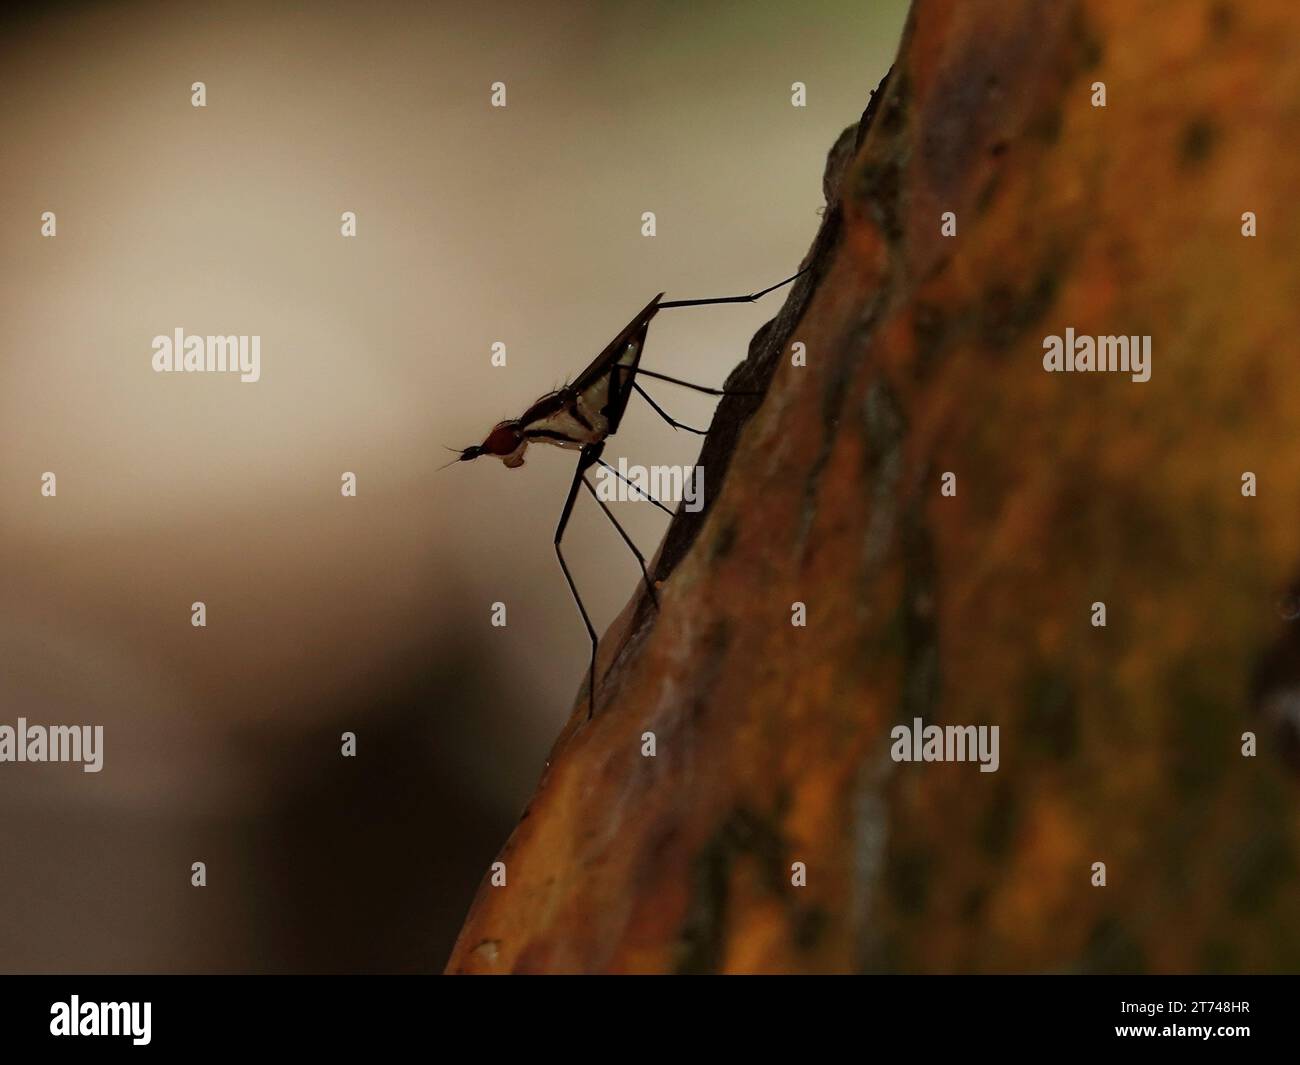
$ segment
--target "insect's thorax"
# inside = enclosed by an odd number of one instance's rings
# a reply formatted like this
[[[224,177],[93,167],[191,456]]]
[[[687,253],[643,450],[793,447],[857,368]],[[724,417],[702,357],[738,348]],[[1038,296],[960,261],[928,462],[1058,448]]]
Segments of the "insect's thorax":
[[[568,387],[538,402],[521,420],[520,427],[525,439],[531,442],[544,443],[566,448],[578,448],[600,442],[608,435],[609,423],[601,411],[603,404],[588,388],[584,393]],[[548,398],[553,401],[543,405]]]
[[[640,345],[633,341],[610,367],[610,372],[599,375],[583,387],[568,386],[538,400],[520,419],[520,427],[525,440],[567,448],[575,449],[601,442],[613,431],[608,414],[615,384],[620,395],[631,389],[630,374],[622,372],[636,365]]]

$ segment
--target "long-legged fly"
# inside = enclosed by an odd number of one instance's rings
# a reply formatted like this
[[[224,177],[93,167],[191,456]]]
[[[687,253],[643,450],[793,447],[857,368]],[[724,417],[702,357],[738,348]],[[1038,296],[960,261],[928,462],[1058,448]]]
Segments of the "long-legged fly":
[[[598,638],[565,560],[561,545],[580,485],[586,487],[638,561],[652,604],[659,605],[643,556],[587,478],[587,471],[597,463],[618,477],[621,473],[600,458],[607,439],[617,432],[633,391],[639,394],[662,419],[675,428],[703,435],[706,431],[689,427],[671,417],[640,385],[638,377],[653,378],[715,396],[743,394],[699,385],[642,368],[640,363],[650,322],[660,311],[671,308],[754,301],[802,276],[807,266],[793,276],[750,295],[700,299],[663,301],[663,292],[650,301],[573,382],[538,399],[518,417],[497,423],[482,443],[461,450],[458,461],[469,461],[484,455],[499,458],[507,468],[516,468],[524,464],[524,454],[530,443],[543,443],[581,452],[554,537],[556,555],[591,640],[588,719],[594,714]],[[649,500],[671,515],[662,503],[647,496]]]

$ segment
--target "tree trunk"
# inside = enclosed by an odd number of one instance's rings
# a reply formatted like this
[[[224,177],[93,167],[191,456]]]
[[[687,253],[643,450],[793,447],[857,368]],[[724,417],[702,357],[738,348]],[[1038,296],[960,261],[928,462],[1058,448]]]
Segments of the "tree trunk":
[[[1113,970],[1294,970],[1300,966],[1296,791],[1286,765],[1300,721],[1300,282],[1296,193],[1300,186],[1300,9],[1290,3],[916,2],[892,74],[829,155],[826,214],[801,278],[777,318],[759,331],[730,385],[766,393],[724,400],[702,453],[709,507],[674,520],[656,561],[662,609],[638,595],[602,639],[594,721],[582,692],[529,807],[504,849],[505,886],[482,885],[447,968],[452,972]],[[904,761],[893,728],[923,724],[998,726],[998,763]],[[1046,338],[1150,336],[1150,372],[1045,372]]]

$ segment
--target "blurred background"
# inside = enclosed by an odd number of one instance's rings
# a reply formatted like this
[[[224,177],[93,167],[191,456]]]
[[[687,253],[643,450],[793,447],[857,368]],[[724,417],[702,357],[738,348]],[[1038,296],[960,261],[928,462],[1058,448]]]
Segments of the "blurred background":
[[[680,299],[748,292],[792,273],[817,229],[824,155],[889,67],[907,10],[902,0],[762,3],[322,4],[57,3],[0,24],[0,675],[0,723],[103,724],[104,771],[90,775],[71,765],[0,765],[0,969],[7,971],[421,971],[441,968],[477,884],[520,813],[583,680],[589,643],[554,559],[551,538],[574,466],[572,454],[534,447],[520,471],[492,462],[436,467],[585,365],[656,291]],[[689,310],[655,320],[646,365],[699,383],[720,384],[783,295],[759,305]],[[576,578],[601,631],[636,589],[636,562],[585,498],[565,537]],[[262,379],[152,372],[152,338],[180,327],[188,333],[261,335]],[[690,464],[699,446],[635,403],[607,459]],[[709,398],[663,384],[651,393],[683,422],[708,425]],[[668,519],[630,502],[616,513],[650,556]],[[358,757],[340,757],[342,731],[358,734]],[[190,887],[191,862],[207,863],[208,887]],[[358,236],[340,237],[341,212],[356,211]],[[492,82],[507,84],[507,108],[488,106]],[[193,601],[207,603],[207,628],[190,626]],[[56,212],[57,238],[40,236],[43,211]],[[793,81],[807,83],[807,107],[790,106]],[[356,499],[339,495],[345,470],[358,476]],[[57,473],[58,497],[41,497],[44,472]],[[191,107],[192,82],[206,83],[207,107]],[[657,236],[641,236],[642,212],[656,212]],[[493,342],[507,344],[507,367],[490,365]],[[489,624],[495,601],[508,606],[507,627]]]

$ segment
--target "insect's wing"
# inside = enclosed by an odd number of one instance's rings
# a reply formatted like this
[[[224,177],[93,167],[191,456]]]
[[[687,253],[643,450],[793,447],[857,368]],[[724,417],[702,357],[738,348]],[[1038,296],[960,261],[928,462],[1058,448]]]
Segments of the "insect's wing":
[[[604,411],[611,434],[617,430],[631,394],[635,370],[639,364],[650,322],[658,311],[661,292],[622,330],[575,380],[570,387],[584,395],[589,406]]]
[[[586,388],[602,375],[608,373],[609,369],[626,349],[629,341],[638,340],[638,347],[642,346],[650,322],[657,313],[659,303],[665,293],[660,293],[612,340],[592,362],[572,383],[572,387],[581,390]]]

